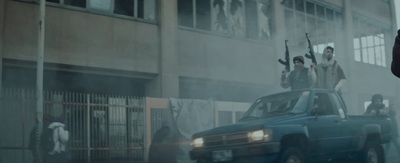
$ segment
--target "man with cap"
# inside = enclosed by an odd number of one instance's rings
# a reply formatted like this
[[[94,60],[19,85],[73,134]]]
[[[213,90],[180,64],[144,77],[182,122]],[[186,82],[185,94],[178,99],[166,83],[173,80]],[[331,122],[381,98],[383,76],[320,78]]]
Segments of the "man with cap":
[[[339,65],[336,60],[333,59],[333,56],[334,48],[330,46],[329,46],[324,49],[322,56],[322,58],[321,63],[316,66],[315,71],[317,78],[317,80],[315,86],[318,88],[323,88],[327,89],[334,90],[340,93],[340,90],[342,86],[346,80],[346,78],[342,69]]]
[[[371,103],[367,108],[365,114],[366,115],[377,115],[375,116],[383,115],[387,115],[389,113],[389,109],[383,104],[383,96],[380,94],[374,94],[371,99]]]
[[[316,75],[314,71],[314,67],[308,68],[304,67],[304,58],[301,56],[297,56],[293,58],[294,68],[294,70],[290,72],[288,76],[287,75],[288,72],[286,68],[282,71],[281,80],[281,84],[280,82],[281,87],[285,88],[291,87],[292,90],[301,89],[311,88],[316,80]]]

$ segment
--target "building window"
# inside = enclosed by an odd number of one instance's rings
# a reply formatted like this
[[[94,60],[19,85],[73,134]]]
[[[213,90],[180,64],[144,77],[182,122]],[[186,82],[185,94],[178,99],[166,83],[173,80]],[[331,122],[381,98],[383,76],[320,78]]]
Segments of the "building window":
[[[61,3],[65,5],[77,7],[84,8],[86,8],[86,5],[87,1],[85,0],[46,0],[46,2],[55,3]],[[40,0],[36,0],[38,1]]]
[[[124,16],[142,19],[151,20],[156,20],[156,0],[46,0],[47,4],[52,4],[56,3],[65,6],[69,6],[83,8],[87,9],[88,12],[94,11],[101,14],[103,12],[108,15],[113,15]],[[33,0],[38,1],[40,0]]]
[[[110,11],[111,9],[111,0],[104,0],[100,1],[96,0],[90,0],[90,8],[97,10],[106,11]]]
[[[178,0],[178,22],[180,26],[210,31],[223,34],[230,35],[236,37],[243,37],[255,39],[270,39],[270,27],[269,23],[270,7],[269,0],[264,1],[250,0]]]
[[[318,54],[322,54],[324,50],[327,46],[330,46],[334,48],[335,47],[333,42],[327,42],[329,43],[325,43],[314,45],[313,43],[313,48],[314,52]]]
[[[195,2],[196,10],[196,14],[195,12],[196,18],[196,25],[195,23],[196,28],[204,30],[210,30],[211,24],[210,13],[211,11],[210,0],[196,0]]]
[[[194,27],[193,12],[194,11],[193,6],[193,1],[191,0],[178,0],[178,23],[179,25],[188,27],[192,28]]]
[[[46,2],[59,3],[60,3],[60,0],[46,0]]]
[[[354,47],[354,57],[355,61],[370,64],[379,66],[386,67],[386,58],[384,38],[385,28],[377,26],[373,23],[368,22],[359,18],[355,17],[353,18],[354,28],[354,37],[353,41]]]
[[[84,0],[64,0],[64,4],[67,5],[78,7],[80,7],[85,8],[86,6],[86,1]]]
[[[130,0],[114,0],[114,12],[115,14],[119,14],[129,16],[134,16],[134,1]]]
[[[303,0],[286,0],[284,4],[285,8],[284,15],[285,13],[286,37],[291,45],[302,47],[306,46],[307,42],[305,34],[307,32],[313,45],[313,48],[316,53],[322,54],[325,47],[330,46],[334,47],[334,41],[336,38],[336,32],[343,26],[342,19],[342,14],[340,11],[317,4],[311,1]]]

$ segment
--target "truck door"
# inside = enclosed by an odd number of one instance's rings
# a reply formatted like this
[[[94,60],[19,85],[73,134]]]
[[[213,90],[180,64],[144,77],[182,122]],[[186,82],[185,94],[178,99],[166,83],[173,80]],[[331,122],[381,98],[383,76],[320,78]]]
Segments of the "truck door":
[[[338,151],[341,152],[350,151],[348,150],[353,150],[358,147],[358,142],[357,137],[352,134],[357,133],[356,131],[352,131],[354,128],[351,126],[355,124],[351,124],[348,120],[347,114],[345,108],[345,106],[343,102],[337,94],[331,93],[331,97],[333,104],[334,110],[338,111],[339,115],[341,119],[340,130],[340,134],[341,146]]]
[[[307,126],[309,133],[310,140],[309,143],[309,154],[329,157],[329,155],[336,153],[341,148],[339,147],[343,146],[341,129],[342,119],[339,114],[338,110],[335,110],[332,101],[331,94],[324,92],[316,92],[311,108],[312,107],[318,106],[314,109],[319,111],[310,110],[310,117],[307,122]]]

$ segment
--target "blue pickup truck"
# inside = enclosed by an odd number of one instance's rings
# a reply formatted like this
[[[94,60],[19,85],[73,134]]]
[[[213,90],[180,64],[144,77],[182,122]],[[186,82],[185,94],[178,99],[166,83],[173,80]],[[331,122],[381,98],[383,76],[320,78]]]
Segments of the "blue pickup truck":
[[[303,90],[280,93],[262,97],[256,100],[238,123],[228,126],[219,127],[194,134],[192,138],[192,145],[193,149],[190,152],[190,158],[198,163],[218,162],[263,163],[273,162],[284,163],[296,163],[330,161],[340,160],[344,161],[372,163],[381,163],[385,162],[382,144],[390,142],[391,136],[391,128],[390,119],[386,116],[353,116],[347,115],[347,110],[345,104],[340,96],[336,92],[322,89],[310,89],[308,90]]]

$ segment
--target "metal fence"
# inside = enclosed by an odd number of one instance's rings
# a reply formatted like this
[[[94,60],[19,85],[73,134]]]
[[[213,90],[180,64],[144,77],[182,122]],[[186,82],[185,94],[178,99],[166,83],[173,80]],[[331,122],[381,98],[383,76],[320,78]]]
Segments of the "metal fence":
[[[93,160],[117,159],[144,160],[146,148],[146,122],[145,99],[141,97],[135,97],[104,95],[70,92],[60,92],[44,91],[44,113],[50,115],[56,119],[64,121],[70,134],[70,138],[68,146],[72,160],[84,160],[88,161]],[[0,158],[0,162],[28,162],[33,159],[31,153],[27,148],[29,141],[29,134],[35,124],[36,103],[35,96],[35,91],[20,89],[6,89],[2,90],[2,96],[0,114],[0,146],[2,158]]]
[[[44,91],[44,113],[50,115],[59,120],[64,120],[70,134],[70,138],[68,146],[72,159],[78,161],[89,161],[113,159],[120,159],[146,161],[149,147],[154,133],[161,127],[162,121],[173,121],[172,119],[169,100],[165,98],[135,97],[90,94],[85,93]],[[28,149],[29,135],[35,124],[36,104],[35,95],[35,91],[22,89],[8,89],[3,89],[0,107],[0,162],[31,162],[33,158],[31,153]],[[246,103],[228,102],[221,102],[215,101],[215,127],[220,126],[228,125],[236,122],[248,108],[250,104]]]

